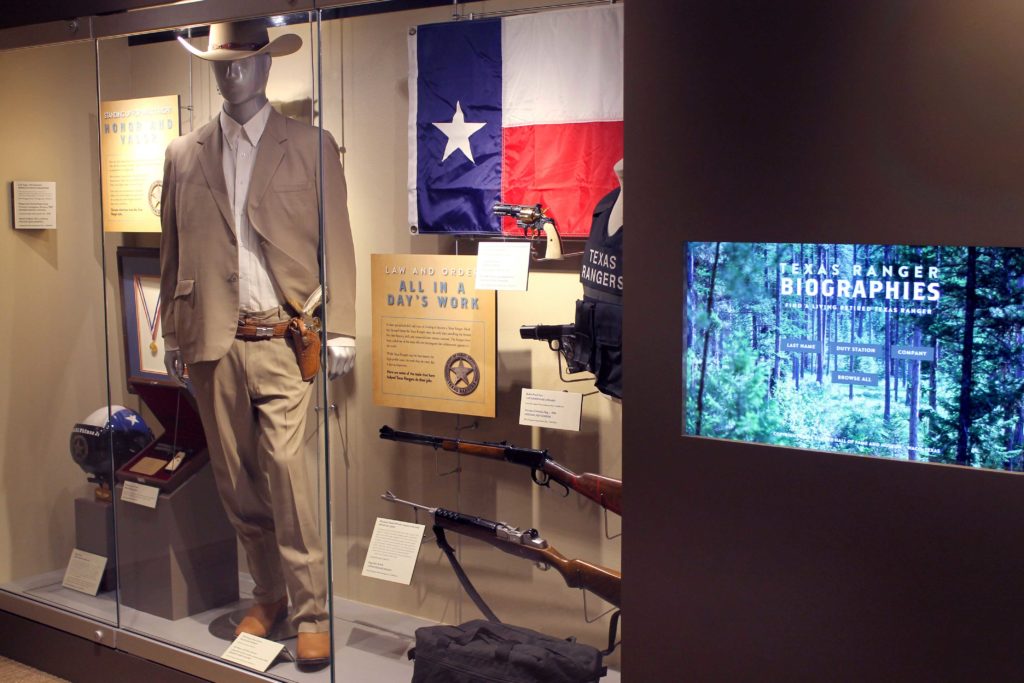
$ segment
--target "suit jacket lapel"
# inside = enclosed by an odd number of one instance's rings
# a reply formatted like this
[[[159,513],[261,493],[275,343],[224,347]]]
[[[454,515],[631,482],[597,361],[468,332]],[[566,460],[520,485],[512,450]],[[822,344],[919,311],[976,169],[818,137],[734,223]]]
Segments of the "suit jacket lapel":
[[[225,181],[223,166],[223,138],[218,115],[198,135],[197,142],[200,146],[198,158],[204,175],[218,207],[232,231],[236,232]]]
[[[272,109],[269,116],[264,132],[260,139],[250,181],[248,199],[248,207],[258,207],[284,155],[283,143],[286,139],[285,117]],[[263,233],[265,226],[253,225],[254,229]]]

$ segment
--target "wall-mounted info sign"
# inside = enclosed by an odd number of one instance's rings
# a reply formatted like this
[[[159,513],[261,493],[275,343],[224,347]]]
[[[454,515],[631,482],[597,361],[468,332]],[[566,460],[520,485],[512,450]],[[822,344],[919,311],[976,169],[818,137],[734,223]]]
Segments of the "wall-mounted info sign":
[[[104,228],[108,232],[160,232],[160,203],[165,147],[180,133],[178,96],[172,95],[155,97],[100,102],[100,128],[101,176]]]
[[[723,438],[793,447],[1020,472],[1024,464],[1024,248],[858,244],[693,242],[684,245],[684,434]]]
[[[13,181],[11,185],[12,199],[12,211],[14,229],[57,229],[56,182],[50,181]]]
[[[496,367],[496,292],[474,289],[476,256],[373,254],[371,258],[372,276],[372,294],[374,402],[379,405],[488,417],[495,417]]]

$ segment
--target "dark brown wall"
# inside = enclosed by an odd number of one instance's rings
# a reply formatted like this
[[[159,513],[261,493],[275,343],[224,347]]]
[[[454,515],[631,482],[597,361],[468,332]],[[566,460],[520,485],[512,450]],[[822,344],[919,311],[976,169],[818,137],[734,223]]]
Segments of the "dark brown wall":
[[[624,675],[627,681],[1024,681],[1024,476],[681,437],[681,376],[682,242],[713,240],[1024,245],[1024,4],[1010,1],[819,0],[811,2],[756,2],[639,0],[626,4],[626,155],[630,163],[628,196],[624,477],[628,481],[624,537],[625,613]]]
[[[11,27],[52,21],[65,20],[99,14],[104,14],[165,4],[174,0],[38,0],[34,2],[27,0],[11,0],[3,4],[3,10],[0,14],[0,29]]]

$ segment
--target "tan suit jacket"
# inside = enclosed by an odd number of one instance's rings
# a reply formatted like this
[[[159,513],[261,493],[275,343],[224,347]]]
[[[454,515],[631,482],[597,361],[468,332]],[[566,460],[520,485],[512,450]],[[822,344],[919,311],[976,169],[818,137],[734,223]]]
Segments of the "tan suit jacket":
[[[285,303],[298,310],[319,285],[320,162],[322,157],[324,180],[324,226],[327,279],[325,321],[327,330],[355,337],[355,259],[347,208],[346,186],[337,146],[330,134],[324,130],[321,143],[319,130],[272,111],[257,149],[246,208],[250,225],[258,233],[268,269]],[[237,236],[223,172],[223,135],[217,117],[199,129],[170,143],[166,151],[162,193],[161,280],[161,315],[164,338],[178,345],[186,363],[215,360],[224,355],[234,339],[239,311],[238,256]]]

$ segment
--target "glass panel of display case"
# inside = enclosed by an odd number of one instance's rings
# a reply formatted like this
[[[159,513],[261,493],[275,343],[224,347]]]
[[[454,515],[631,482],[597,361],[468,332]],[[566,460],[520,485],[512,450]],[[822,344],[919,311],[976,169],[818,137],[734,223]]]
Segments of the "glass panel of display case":
[[[119,548],[121,628],[248,668],[262,668],[244,657],[226,653],[238,636],[263,638],[283,647],[266,674],[279,680],[328,680],[330,645],[323,474],[322,380],[315,332],[320,312],[319,132],[314,126],[315,16],[305,12],[98,41],[107,283],[117,315],[111,315],[111,393],[151,423],[156,439],[117,470],[115,488]]]
[[[589,373],[579,385],[560,381],[558,355],[544,344],[520,338],[520,325],[572,323],[581,293],[581,254],[596,204],[619,182],[612,167],[621,160],[621,44],[613,27],[621,27],[621,7],[607,4],[529,12],[532,2],[475,2],[450,5],[406,11],[384,11],[384,5],[350,6],[321,10],[321,123],[341,148],[356,267],[356,358],[353,370],[329,385],[327,403],[332,495],[335,666],[354,680],[409,680],[414,664],[402,656],[415,642],[416,628],[481,618],[434,540],[432,514],[381,498],[389,490],[399,499],[539,531],[540,536],[564,555],[607,568],[616,582],[621,561],[620,517],[589,499],[532,484],[530,468],[428,447],[426,437],[509,443],[547,456],[576,472],[621,479],[621,401],[596,393]],[[541,196],[538,189],[501,180],[512,161],[501,156],[502,141],[525,130],[503,131],[501,41],[510,31],[537,30],[535,46],[573,43],[578,19],[610,7],[612,32],[597,52],[611,54],[612,77],[579,91],[611,105],[594,137],[609,135],[598,183],[577,195],[578,217],[557,191]],[[486,333],[497,358],[495,417],[475,418],[455,410],[396,408],[374,403],[374,395],[390,361],[397,376],[415,378],[396,390],[419,396],[441,386],[433,401],[459,398],[444,382],[445,368],[430,365],[444,346],[444,360],[460,352],[457,337],[432,339],[430,349],[413,350],[422,330],[461,329],[450,307],[452,293],[475,286],[473,277],[459,281],[459,269],[474,269],[477,241],[489,238],[522,239],[526,231],[512,219],[492,214],[497,202],[555,210],[570,231],[565,260],[543,262],[547,237],[536,229],[528,291],[480,292],[497,299],[498,317]],[[447,537],[480,593],[503,621],[605,647],[610,623],[609,605],[592,593],[585,599],[558,571],[542,572],[532,563],[501,551],[510,548],[449,532]],[[518,421],[522,391],[527,388],[585,394],[579,432],[524,426]],[[397,570],[401,533],[415,523],[426,525],[410,581]],[[469,221],[473,236],[425,229],[427,214]],[[538,121],[559,125],[553,99],[539,97],[547,86],[538,86]],[[453,37],[423,46],[421,35],[463,28],[469,37]],[[383,318],[416,320],[388,336],[378,324]],[[520,52],[522,71],[506,74],[506,84],[538,69]],[[414,444],[394,439],[398,432],[416,433]],[[573,161],[580,155],[568,150],[560,155]],[[605,660],[617,669],[617,652]],[[451,385],[466,392],[456,374]]]
[[[0,202],[0,253],[4,254],[6,321],[0,342],[4,354],[0,427],[5,439],[0,462],[0,591],[69,611],[99,623],[116,624],[116,573],[110,485],[115,464],[149,440],[139,416],[121,404],[111,405],[107,387],[103,281],[104,259],[96,176],[95,50],[91,42],[72,43],[0,53],[0,79],[7,96],[0,133],[4,151],[0,168],[9,201]]]

